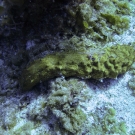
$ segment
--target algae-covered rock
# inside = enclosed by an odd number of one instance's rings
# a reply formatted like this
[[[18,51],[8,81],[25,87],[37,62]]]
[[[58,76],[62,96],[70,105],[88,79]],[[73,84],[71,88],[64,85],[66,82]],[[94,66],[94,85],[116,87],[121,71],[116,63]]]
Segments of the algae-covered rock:
[[[83,134],[81,133],[85,131],[82,131],[82,130],[87,117],[86,118],[86,114],[80,109],[75,109],[67,113],[63,112],[65,111],[58,110],[54,110],[53,108],[53,115],[54,113],[59,120],[59,123],[61,123],[62,127],[60,128],[61,132],[63,132],[61,131],[66,132],[72,135],[73,134]]]
[[[98,110],[96,110],[97,112],[96,112],[92,114],[90,115],[92,115],[94,119],[94,123],[93,123],[91,127],[90,125],[89,132],[92,135],[116,135],[114,134],[121,135],[127,135],[127,130],[126,123],[124,121],[120,121],[120,122],[117,120],[114,108],[107,108],[107,109],[103,111],[104,113],[102,117],[101,113],[101,111],[99,115],[98,112]]]
[[[91,2],[85,1],[85,2],[78,5],[77,8],[75,16],[76,18],[76,25],[80,26],[76,29],[80,30],[81,29],[85,31],[83,32],[90,34],[92,39],[96,40],[105,41],[112,40],[112,36],[114,33],[118,34],[122,34],[123,32],[129,28],[129,18],[126,16],[130,14],[130,7],[128,3],[129,2],[114,0],[98,0],[94,1],[89,1]]]
[[[21,85],[24,90],[30,89],[31,88],[35,85],[41,81],[42,81],[55,77],[61,76],[70,77],[72,76],[84,78],[93,78],[97,79],[109,77],[109,78],[113,78],[117,77],[118,74],[125,73],[129,68],[133,62],[134,60],[134,51],[133,47],[124,45],[123,46],[119,45],[116,46],[108,47],[104,49],[100,50],[93,50],[93,53],[88,55],[88,54],[76,52],[64,52],[51,54],[46,56],[46,57],[36,60],[23,71],[21,78]]]
[[[78,105],[79,101],[79,96],[80,92],[87,86],[82,82],[81,83],[78,79],[74,79],[66,80],[61,77],[62,78],[57,78],[54,83],[53,81],[51,84],[51,89],[52,91],[49,97],[48,96],[47,104],[50,108],[54,108],[55,106],[55,108],[65,110],[63,111],[68,112],[70,110],[70,106],[75,107]]]
[[[124,17],[118,16],[120,15],[110,14],[106,14],[102,13],[101,16],[106,19],[106,21],[109,23],[107,24],[110,28],[110,25],[114,25],[111,27],[117,31],[118,34],[121,30],[122,29],[127,29],[129,26],[129,19]]]
[[[86,114],[78,107],[79,105],[79,101],[83,99],[81,97],[83,89],[85,88],[85,84],[77,79],[75,79],[65,80],[65,79],[61,77],[62,78],[58,78],[53,82],[51,82],[51,90],[52,90],[48,98],[47,99],[47,107],[53,114],[58,120],[56,124],[54,124],[54,127],[58,129],[55,129],[63,134],[67,133],[68,134],[81,134],[84,132],[83,129],[85,124],[84,124],[86,120]],[[80,94],[81,92],[81,95]]]
[[[71,1],[63,0],[65,1],[55,0],[54,1],[46,0],[47,1],[39,0],[30,1],[24,0],[4,0],[4,8],[6,12],[5,15],[7,15],[7,19],[2,19],[2,21],[0,21],[0,24],[4,25],[6,24],[10,28],[9,30],[13,29],[12,25],[16,23],[17,24],[16,27],[20,29],[20,25],[22,31],[26,35],[31,32],[30,31],[34,29],[35,33],[32,36],[32,37],[38,34],[40,28],[40,33],[44,33],[44,31],[46,31],[45,33],[48,33],[52,35],[57,35],[57,33],[61,33],[60,35],[66,34],[67,35],[72,33],[72,35],[79,35],[83,33],[90,35],[90,36],[92,40],[107,41],[112,38],[113,33],[114,34],[120,34],[127,30],[129,23],[128,15],[130,14],[130,10],[128,2],[124,1],[112,0],[98,0],[94,1],[90,0],[76,1]],[[113,21],[115,17],[115,23],[109,20],[108,16],[112,17],[113,14]],[[122,27],[118,24],[122,22]],[[101,14],[103,14],[108,17],[103,17],[103,15]],[[3,13],[3,5],[1,9]]]
[[[84,23],[86,24],[87,23],[88,25],[88,21],[89,22],[92,15],[92,8],[89,7],[91,6],[87,5],[89,4],[83,3],[79,5],[77,11],[76,16],[76,20],[79,25],[83,27]]]

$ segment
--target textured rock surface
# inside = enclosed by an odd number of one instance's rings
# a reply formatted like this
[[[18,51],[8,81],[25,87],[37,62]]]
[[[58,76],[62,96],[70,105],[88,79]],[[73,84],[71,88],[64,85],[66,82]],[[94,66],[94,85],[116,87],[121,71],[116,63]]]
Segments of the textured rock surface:
[[[39,59],[35,61],[29,66],[24,70],[21,79],[21,84],[23,89],[26,90],[31,88],[39,82],[48,79],[59,76],[63,76],[67,77],[72,76],[86,78],[92,78],[99,79],[108,77],[109,78],[113,78],[117,77],[118,74],[125,73],[134,61],[134,51],[133,47],[124,45],[123,46],[119,45],[115,46],[106,48],[101,50],[93,50],[93,53],[89,55],[81,53],[76,52],[60,53],[51,54],[41,59]]]

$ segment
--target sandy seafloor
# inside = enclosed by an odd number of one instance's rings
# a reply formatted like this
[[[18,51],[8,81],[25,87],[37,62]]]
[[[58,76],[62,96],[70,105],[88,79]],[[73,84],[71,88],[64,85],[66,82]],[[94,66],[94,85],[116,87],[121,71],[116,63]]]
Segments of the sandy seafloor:
[[[12,134],[12,131],[14,131],[23,125],[27,125],[25,126],[24,127],[24,131],[28,130],[28,134],[34,135],[38,135],[50,130],[48,124],[44,119],[42,123],[42,124],[34,129],[32,128],[34,123],[35,122],[29,122],[29,120],[27,120],[28,111],[30,111],[34,113],[35,114],[42,114],[43,110],[43,108],[41,108],[41,102],[43,102],[46,97],[45,93],[31,91],[23,93],[19,92],[12,94],[9,93],[11,87],[15,88],[17,91],[16,85],[17,87],[18,82],[11,78],[9,74],[10,73],[6,71],[11,67],[7,67],[4,62],[4,59],[0,59],[0,116],[0,135],[8,135]],[[93,112],[98,108],[99,110],[103,111],[102,105],[103,106],[108,105],[108,104],[116,110],[116,117],[118,121],[125,121],[127,126],[128,132],[128,133],[133,130],[135,130],[135,96],[132,95],[132,91],[128,86],[128,82],[132,77],[132,75],[128,72],[127,71],[124,75],[120,75],[115,79],[104,79],[100,81],[102,82],[97,81],[96,84],[92,79],[84,80],[83,80],[86,84],[85,92],[93,96],[88,100],[80,102],[80,104],[86,113]],[[115,38],[115,42],[111,43],[111,42],[106,45],[111,45],[115,43],[126,44],[132,44],[135,40],[135,15],[131,16],[130,17],[130,28],[121,35],[115,35],[114,40]],[[133,9],[132,13],[135,14],[135,7],[134,9],[132,4],[132,9]],[[21,135],[24,133],[17,133],[17,135]],[[0,50],[1,56],[3,50]],[[13,128],[9,129],[10,126],[11,128],[13,123]],[[24,102],[20,102],[24,100],[26,101]],[[91,118],[88,119],[91,121]]]

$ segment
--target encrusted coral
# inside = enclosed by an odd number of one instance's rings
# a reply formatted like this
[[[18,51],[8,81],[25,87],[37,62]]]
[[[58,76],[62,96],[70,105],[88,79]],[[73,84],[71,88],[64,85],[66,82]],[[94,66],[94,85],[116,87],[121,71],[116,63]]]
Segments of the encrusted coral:
[[[133,62],[134,60],[134,52],[135,52],[132,46],[122,45],[115,45],[117,46],[108,47],[100,50],[98,49],[92,49],[91,53],[89,55],[82,52],[68,52],[56,53],[48,55],[45,57],[37,60],[32,63],[23,71],[20,83],[23,89],[26,90],[31,88],[39,82],[42,81],[55,77],[62,76],[68,77],[72,76],[84,78],[92,78],[99,79],[108,77],[111,78],[115,78],[119,74],[125,73],[129,68]]]

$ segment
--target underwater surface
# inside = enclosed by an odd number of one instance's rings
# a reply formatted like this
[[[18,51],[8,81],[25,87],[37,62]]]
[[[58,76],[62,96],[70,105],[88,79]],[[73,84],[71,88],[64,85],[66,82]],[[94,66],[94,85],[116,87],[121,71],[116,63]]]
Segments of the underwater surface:
[[[135,135],[135,0],[48,0],[0,0],[0,135]]]

